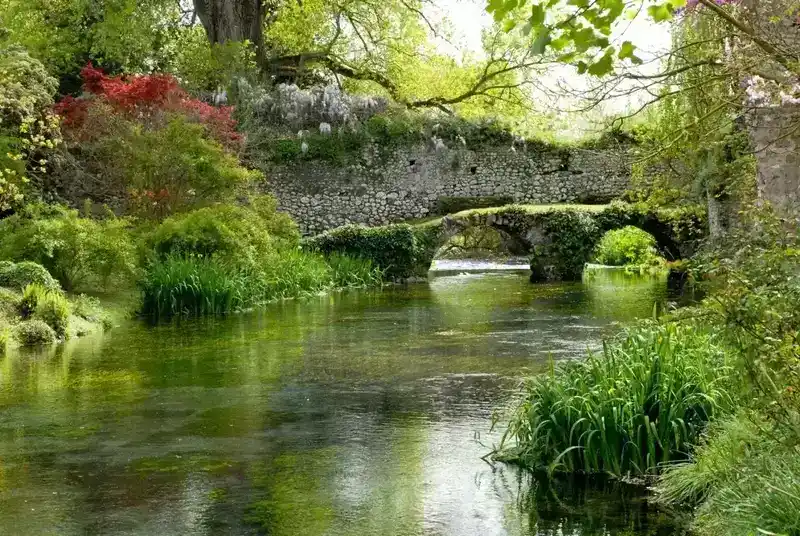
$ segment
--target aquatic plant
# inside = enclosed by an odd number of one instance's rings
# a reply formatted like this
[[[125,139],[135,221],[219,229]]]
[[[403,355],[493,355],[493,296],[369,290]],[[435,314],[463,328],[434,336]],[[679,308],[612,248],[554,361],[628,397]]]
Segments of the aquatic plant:
[[[524,399],[513,414],[499,450],[503,456],[529,467],[555,471],[644,476],[658,473],[664,464],[686,459],[712,417],[731,411],[734,401],[736,374],[726,361],[725,351],[716,334],[699,326],[683,326],[666,324],[640,326],[605,344],[602,354],[590,354],[585,361],[564,363],[552,367],[548,374],[535,377],[527,383]]]
[[[381,281],[382,273],[369,260],[348,258],[339,254],[328,259],[321,255],[304,252],[296,248],[276,252],[266,257],[258,264],[240,264],[226,261],[217,257],[191,257],[169,256],[154,262],[141,283],[142,299],[141,313],[158,318],[184,314],[196,316],[228,313],[279,299],[293,298],[316,293],[336,287],[375,285]]]
[[[225,313],[242,307],[245,302],[243,293],[244,282],[236,271],[230,269],[219,261],[209,258],[169,256],[152,264],[141,283],[142,297],[141,312],[146,315],[160,317],[180,314],[205,315]]]
[[[373,264],[371,260],[338,254],[332,254],[326,258],[326,262],[330,267],[332,271],[331,275],[334,285],[338,287],[362,287],[380,285],[383,279],[383,272]]]

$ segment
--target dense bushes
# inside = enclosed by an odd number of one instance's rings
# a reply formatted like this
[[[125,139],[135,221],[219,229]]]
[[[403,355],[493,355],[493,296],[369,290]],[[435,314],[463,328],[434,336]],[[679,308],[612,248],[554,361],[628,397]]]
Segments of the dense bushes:
[[[286,215],[276,212],[274,199],[269,196],[253,199],[249,206],[220,204],[168,218],[153,233],[147,241],[153,254],[141,284],[143,313],[152,316],[168,316],[178,314],[204,315],[224,313],[244,309],[273,300],[300,296],[336,287],[372,285],[380,282],[382,274],[370,261],[331,255],[327,258],[315,253],[305,253],[299,250],[299,235],[296,225]]]
[[[128,281],[134,276],[136,269],[136,251],[129,229],[129,221],[110,216],[106,219],[100,220],[79,216],[78,211],[56,206],[29,205],[22,213],[0,220],[0,257],[17,261],[31,261],[40,264],[68,290],[84,286],[103,287],[112,282]],[[47,284],[44,280],[37,281]]]
[[[0,261],[0,287],[4,287],[13,289],[20,290],[33,283],[41,285],[50,290],[60,290],[60,285],[43,266],[34,262],[26,261],[15,263],[7,261]]]
[[[65,296],[59,291],[48,289],[41,285],[33,283],[25,287],[19,306],[22,317],[26,319],[31,318],[40,320],[53,329],[57,336],[63,338],[67,338],[70,312],[70,306]]]
[[[512,418],[504,439],[517,443],[512,456],[526,466],[566,472],[609,473],[618,476],[655,474],[667,463],[685,460],[691,447],[696,444],[711,417],[732,411],[737,378],[718,335],[697,326],[653,325],[631,330],[620,338],[606,343],[602,354],[589,356],[585,361],[564,363],[546,375],[533,378],[525,388],[525,398]]]
[[[56,108],[63,119],[64,140],[69,151],[53,185],[63,196],[77,204],[86,198],[110,204],[116,209],[140,216],[160,219],[172,214],[214,202],[233,200],[240,188],[259,178],[260,174],[242,167],[236,156],[243,140],[236,131],[230,108],[217,108],[187,96],[172,76],[160,74],[128,77],[110,77],[89,65],[82,72],[86,96],[78,99],[67,97]]]
[[[207,257],[218,255],[229,257],[244,257],[254,262],[261,256],[276,248],[296,246],[299,239],[299,233],[296,225],[287,215],[275,211],[275,199],[266,195],[254,199],[249,207],[230,204],[222,204],[200,209],[168,218],[156,228],[149,240],[149,244],[158,257],[173,255],[183,256],[192,255]]]
[[[595,253],[595,261],[601,264],[615,266],[638,266],[656,264],[660,259],[656,247],[656,240],[651,234],[632,226],[627,226],[620,229],[608,231],[604,234],[597,246]]]
[[[31,346],[45,344],[54,344],[57,340],[57,336],[54,330],[50,326],[40,319],[32,319],[21,322],[13,327],[13,336],[24,346]]]
[[[331,230],[307,240],[305,246],[308,250],[320,252],[326,255],[339,254],[370,260],[388,279],[398,280],[427,275],[432,254],[429,250],[432,246],[426,239],[424,232],[408,224],[399,224],[371,228],[355,225],[348,225]]]

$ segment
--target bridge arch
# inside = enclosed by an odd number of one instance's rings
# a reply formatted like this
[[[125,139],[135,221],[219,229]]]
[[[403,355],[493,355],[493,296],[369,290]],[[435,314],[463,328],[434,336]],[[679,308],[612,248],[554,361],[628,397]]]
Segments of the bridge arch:
[[[597,243],[605,232],[630,225],[640,228],[654,236],[661,254],[669,260],[681,259],[691,254],[705,234],[704,218],[702,212],[696,209],[677,211],[655,211],[633,205],[613,204],[609,205],[571,205],[537,206],[511,205],[490,209],[473,210],[446,216],[438,220],[418,226],[428,244],[424,254],[419,260],[420,264],[429,267],[437,251],[452,238],[472,227],[486,227],[496,230],[513,249],[531,257],[532,281],[580,279],[585,263],[589,261]]]
[[[632,225],[647,231],[655,237],[662,254],[670,260],[683,258],[691,254],[706,233],[704,213],[698,208],[652,210],[636,205],[616,203],[609,205],[510,205],[488,209],[478,209],[461,212],[416,225],[401,224],[373,227],[350,225],[337,228],[307,239],[304,244],[307,249],[326,254],[337,253],[368,258],[392,280],[406,280],[426,276],[436,253],[448,240],[471,227],[488,227],[496,230],[519,251],[531,257],[532,281],[559,280],[575,280],[581,277],[585,263],[589,261],[596,244],[606,231]]]

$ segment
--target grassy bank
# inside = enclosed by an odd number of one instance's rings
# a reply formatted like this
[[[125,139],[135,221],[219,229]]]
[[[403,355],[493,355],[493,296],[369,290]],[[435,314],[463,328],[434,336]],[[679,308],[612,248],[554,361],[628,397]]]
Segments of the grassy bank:
[[[589,356],[585,361],[557,364],[548,373],[526,381],[520,405],[512,413],[496,457],[551,472],[609,474],[619,478],[638,478],[654,483],[655,499],[670,506],[690,506],[696,514],[694,529],[698,535],[747,536],[757,534],[800,534],[800,364],[800,272],[798,266],[800,243],[783,223],[760,211],[725,244],[694,259],[691,269],[696,280],[705,282],[709,296],[697,307],[678,311],[663,320],[644,322],[605,342],[603,353]]]
[[[5,262],[0,269],[0,355],[4,354],[10,347],[50,344],[95,332],[108,330],[112,323],[111,317],[100,305],[99,299],[83,295],[68,295],[63,292],[58,282],[41,266],[32,262],[16,263]]]

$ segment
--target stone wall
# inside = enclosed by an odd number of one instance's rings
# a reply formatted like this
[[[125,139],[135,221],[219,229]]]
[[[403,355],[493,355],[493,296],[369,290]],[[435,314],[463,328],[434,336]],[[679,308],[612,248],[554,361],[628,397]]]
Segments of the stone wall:
[[[445,148],[434,149],[423,145],[390,150],[369,145],[350,165],[341,166],[322,161],[301,160],[290,164],[266,164],[267,188],[277,196],[280,208],[293,216],[305,234],[313,234],[349,223],[377,225],[429,216],[436,212],[437,201],[443,197],[505,196],[519,203],[540,204],[607,201],[621,194],[629,184],[630,166],[624,150],[557,149],[486,147],[474,150]]]
[[[757,165],[757,185],[759,198],[769,201],[775,209],[777,214],[800,224],[800,128],[800,104],[785,104],[781,106],[759,108],[750,112],[748,128],[755,154]]]

